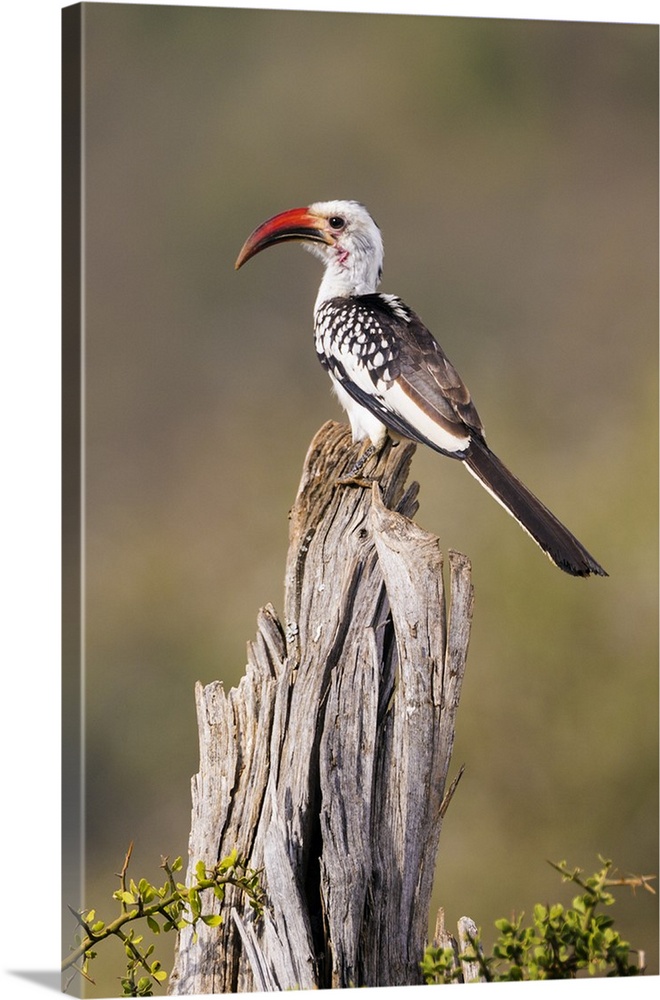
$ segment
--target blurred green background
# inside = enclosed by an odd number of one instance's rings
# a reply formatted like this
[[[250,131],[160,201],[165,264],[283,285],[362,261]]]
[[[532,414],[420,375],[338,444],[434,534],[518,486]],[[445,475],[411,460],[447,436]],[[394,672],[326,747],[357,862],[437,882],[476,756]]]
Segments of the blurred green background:
[[[318,263],[292,245],[264,255],[236,275],[232,263],[251,228],[278,211],[320,199],[352,197],[365,203],[383,229],[386,251],[384,290],[398,293],[421,315],[470,385],[493,448],[571,528],[610,572],[609,580],[573,580],[558,571],[459,465],[419,449],[412,470],[422,485],[419,523],[473,559],[477,609],[453,762],[467,769],[444,823],[434,905],[444,905],[450,925],[466,912],[492,937],[493,919],[570,896],[546,858],[596,869],[600,852],[624,871],[657,872],[657,181],[658,177],[657,26],[84,4],[86,464],[86,560],[87,899],[105,918],[126,847],[135,840],[133,873],[157,880],[160,855],[187,855],[191,778],[198,766],[193,682],[239,682],[258,608],[269,601],[281,609],[287,523],[308,441],[326,418],[342,418],[313,350],[311,310],[321,275]],[[625,937],[645,951],[650,972],[658,973],[656,898],[619,890],[615,916]],[[110,944],[100,953],[92,996],[117,996],[124,952]],[[169,969],[168,940],[161,940],[157,952]]]

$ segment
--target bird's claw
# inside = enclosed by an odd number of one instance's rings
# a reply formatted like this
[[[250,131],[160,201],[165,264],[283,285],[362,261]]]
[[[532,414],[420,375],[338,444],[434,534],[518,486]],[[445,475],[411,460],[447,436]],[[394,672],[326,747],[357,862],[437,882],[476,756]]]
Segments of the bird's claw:
[[[370,488],[374,480],[359,475],[369,459],[376,453],[376,447],[371,443],[359,457],[344,476],[339,477],[337,481],[339,485],[349,485],[358,486],[364,488]]]
[[[350,473],[337,479],[337,485],[344,486],[352,486],[367,489],[371,489],[374,482],[378,481],[376,477],[369,478],[351,474]]]

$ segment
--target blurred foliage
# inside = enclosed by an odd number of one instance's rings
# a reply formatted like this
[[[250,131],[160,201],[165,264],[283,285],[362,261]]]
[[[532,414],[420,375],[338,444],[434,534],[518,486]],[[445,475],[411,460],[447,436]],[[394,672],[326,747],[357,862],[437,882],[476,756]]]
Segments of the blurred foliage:
[[[235,274],[235,255],[252,227],[279,210],[323,198],[350,197],[365,202],[383,229],[386,251],[384,288],[407,300],[435,333],[473,392],[492,447],[570,527],[610,572],[609,580],[575,581],[556,571],[459,465],[419,449],[412,470],[422,484],[420,524],[473,559],[477,609],[454,758],[468,767],[442,833],[437,895],[449,915],[478,911],[486,924],[506,905],[522,911],[550,890],[538,856],[592,857],[599,850],[646,871],[657,854],[657,30],[654,26],[86,4],[85,21],[85,338],[87,883],[90,897],[100,898],[119,845],[136,839],[136,862],[146,867],[155,843],[185,848],[189,826],[190,777],[198,768],[193,682],[238,683],[259,606],[281,603],[289,511],[309,440],[323,421],[341,416],[314,354],[310,314],[321,272],[312,257],[288,246]],[[646,902],[620,912],[625,934],[647,948],[649,970],[657,971],[655,909]]]
[[[592,876],[585,878],[580,869],[570,869],[565,862],[551,865],[568,881],[582,889],[567,909],[561,904],[546,905],[538,903],[534,906],[531,923],[524,924],[524,915],[498,919],[494,924],[499,934],[490,956],[483,953],[479,934],[468,934],[468,943],[461,953],[453,941],[451,947],[428,946],[420,967],[427,985],[474,981],[464,974],[464,962],[477,979],[487,982],[513,982],[555,979],[575,979],[585,973],[591,976],[635,976],[644,972],[644,952],[635,952],[613,927],[614,919],[601,909],[614,905],[613,886],[627,886],[634,890],[641,887],[654,894],[650,881],[656,876],[612,877],[612,862],[601,859],[602,868]]]

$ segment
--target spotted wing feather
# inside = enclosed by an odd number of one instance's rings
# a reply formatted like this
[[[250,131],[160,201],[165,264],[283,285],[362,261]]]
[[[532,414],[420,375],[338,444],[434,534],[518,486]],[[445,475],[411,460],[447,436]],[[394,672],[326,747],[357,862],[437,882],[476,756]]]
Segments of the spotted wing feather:
[[[464,457],[472,433],[482,434],[482,425],[469,393],[458,373],[417,315],[396,297],[378,293],[326,301],[317,315],[316,347],[322,364],[356,401],[379,418],[389,429],[412,440],[454,457]]]
[[[457,372],[419,317],[397,298],[379,293],[326,302],[317,316],[317,350],[323,364],[351,397],[396,433],[465,462],[468,469],[560,568],[575,576],[607,575],[605,571],[568,529],[518,480],[488,448],[483,435],[483,426],[467,389]]]

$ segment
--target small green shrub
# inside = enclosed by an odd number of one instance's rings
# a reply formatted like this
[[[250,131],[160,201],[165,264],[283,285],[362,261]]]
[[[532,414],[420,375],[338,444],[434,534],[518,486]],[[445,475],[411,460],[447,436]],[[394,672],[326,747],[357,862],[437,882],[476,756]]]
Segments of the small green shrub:
[[[578,886],[583,891],[574,898],[570,907],[537,904],[534,908],[531,923],[523,924],[524,914],[516,919],[501,919],[494,922],[499,934],[490,956],[485,955],[478,937],[470,942],[470,947],[458,956],[452,948],[427,947],[421,964],[422,973],[427,984],[447,984],[463,980],[460,962],[476,963],[480,979],[490,982],[554,979],[574,979],[581,973],[596,976],[632,976],[644,971],[639,962],[630,958],[637,955],[613,927],[613,918],[600,910],[615,903],[610,889],[614,886],[642,887],[653,892],[649,882],[654,876],[611,877],[612,863],[600,858],[602,868],[591,877],[584,879],[580,869],[569,869],[565,862],[551,865],[561,874],[562,879]]]
[[[233,885],[244,893],[258,917],[263,912],[264,898],[259,879],[260,873],[250,868],[234,851],[211,868],[207,868],[202,860],[197,863],[193,883],[189,887],[175,880],[175,874],[183,869],[183,863],[180,857],[170,864],[167,858],[162,858],[160,866],[165,872],[166,880],[162,886],[153,885],[144,878],[136,882],[128,877],[128,868],[132,851],[132,844],[126,855],[120,877],[120,888],[112,894],[119,905],[119,914],[109,922],[99,920],[94,909],[78,911],[71,910],[79,924],[80,931],[69,954],[62,964],[62,971],[73,970],[66,989],[77,973],[93,983],[88,970],[99,944],[112,937],[118,938],[123,945],[127,958],[126,973],[120,978],[124,997],[152,997],[154,984],[162,985],[167,976],[159,961],[153,958],[154,944],[144,946],[144,936],[137,933],[134,924],[143,920],[148,930],[154,935],[191,926],[195,929],[199,921],[209,926],[219,926],[224,918],[218,914],[202,913],[202,896],[210,891],[221,902],[224,898],[227,885]]]

